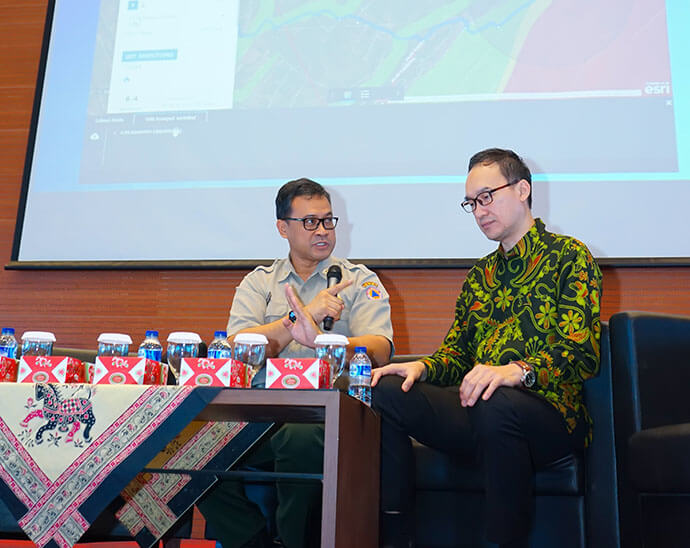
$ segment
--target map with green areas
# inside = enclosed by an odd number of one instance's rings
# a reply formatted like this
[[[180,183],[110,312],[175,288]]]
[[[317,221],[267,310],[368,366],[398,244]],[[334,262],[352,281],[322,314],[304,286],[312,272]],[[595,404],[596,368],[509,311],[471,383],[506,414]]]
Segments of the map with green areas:
[[[620,96],[638,96],[651,85],[665,92],[671,88],[663,0],[611,0],[583,5],[577,1],[530,0],[266,0],[240,3],[234,98],[233,108],[278,108],[397,103],[430,103],[522,99],[553,99]]]
[[[464,96],[494,94],[504,92],[516,65],[516,58],[532,27],[552,2],[536,0],[480,1],[403,0],[375,1],[369,0],[322,1],[271,1],[241,2],[240,7],[234,108],[287,108],[370,102],[436,102],[462,100]]]

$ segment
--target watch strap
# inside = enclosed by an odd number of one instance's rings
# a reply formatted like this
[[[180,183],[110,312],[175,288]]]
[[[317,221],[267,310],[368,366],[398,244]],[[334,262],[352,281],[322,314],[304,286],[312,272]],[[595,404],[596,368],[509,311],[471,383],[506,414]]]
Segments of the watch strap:
[[[524,361],[520,360],[513,362],[522,368],[522,375],[520,381],[522,385],[529,388],[534,385],[536,378],[534,371],[531,365]]]

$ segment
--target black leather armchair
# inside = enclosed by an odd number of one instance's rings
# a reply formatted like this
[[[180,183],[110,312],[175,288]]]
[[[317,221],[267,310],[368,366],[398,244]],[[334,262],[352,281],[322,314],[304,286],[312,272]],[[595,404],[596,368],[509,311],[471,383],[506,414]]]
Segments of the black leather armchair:
[[[613,410],[608,328],[602,325],[602,357],[600,374],[585,383],[585,400],[594,421],[594,440],[583,457],[568,457],[535,475],[535,510],[530,545],[534,548],[570,547],[613,548],[619,547],[614,438],[613,433]],[[416,462],[416,543],[421,547],[494,546],[484,540],[485,521],[482,474],[474,462],[464,462],[414,442]],[[416,356],[397,356],[394,361],[405,361]]]
[[[613,315],[610,321],[614,385],[615,421],[618,462],[621,526],[621,538],[625,547],[690,547],[690,317],[640,312],[624,312]]]

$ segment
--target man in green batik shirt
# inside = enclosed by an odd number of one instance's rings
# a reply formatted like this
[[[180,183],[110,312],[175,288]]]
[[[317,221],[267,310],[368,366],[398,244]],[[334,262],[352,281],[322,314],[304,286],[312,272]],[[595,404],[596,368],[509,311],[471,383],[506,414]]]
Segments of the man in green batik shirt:
[[[382,478],[381,497],[383,545],[408,547],[412,536],[409,500],[413,500],[413,460],[409,436],[435,449],[472,457],[477,449],[485,469],[487,539],[506,547],[526,547],[531,519],[531,493],[534,471],[579,450],[591,439],[591,420],[582,401],[582,383],[597,374],[599,368],[601,272],[584,244],[573,238],[548,232],[542,221],[531,216],[532,185],[530,171],[520,157],[510,150],[490,149],[475,154],[470,161],[462,208],[473,214],[480,229],[490,239],[501,243],[497,250],[478,261],[468,274],[456,303],[455,320],[437,352],[419,361],[389,365],[373,371],[373,406],[382,416]]]

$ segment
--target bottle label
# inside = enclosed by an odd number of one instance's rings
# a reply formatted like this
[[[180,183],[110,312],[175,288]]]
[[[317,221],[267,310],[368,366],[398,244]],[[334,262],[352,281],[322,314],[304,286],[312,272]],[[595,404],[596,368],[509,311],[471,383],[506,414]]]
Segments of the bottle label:
[[[0,357],[6,357],[14,359],[16,359],[16,354],[17,346],[13,345],[2,345],[4,346],[0,346]]]
[[[371,377],[371,365],[367,363],[362,363],[358,364],[356,363],[351,363],[350,366],[349,373],[350,377],[357,377],[362,376],[367,377]]]
[[[159,362],[161,362],[162,356],[162,349],[158,348],[158,349],[154,348],[144,349],[140,348],[137,353],[138,357],[142,357]]]
[[[207,352],[207,357],[211,359],[228,359],[232,357],[232,353],[231,349],[221,348],[223,349],[209,349]]]

